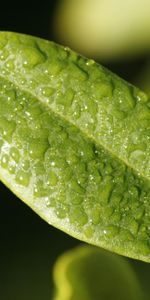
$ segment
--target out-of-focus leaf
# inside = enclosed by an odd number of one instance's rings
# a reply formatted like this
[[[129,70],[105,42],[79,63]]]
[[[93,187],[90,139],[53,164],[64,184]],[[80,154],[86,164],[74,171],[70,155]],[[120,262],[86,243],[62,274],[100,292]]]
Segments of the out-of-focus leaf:
[[[56,291],[55,292],[54,300],[110,300],[114,299],[117,300],[143,300],[143,297],[138,281],[134,272],[127,261],[121,257],[117,256],[113,254],[100,249],[88,246],[81,246],[66,253],[60,257],[56,263],[54,270],[54,279]]]

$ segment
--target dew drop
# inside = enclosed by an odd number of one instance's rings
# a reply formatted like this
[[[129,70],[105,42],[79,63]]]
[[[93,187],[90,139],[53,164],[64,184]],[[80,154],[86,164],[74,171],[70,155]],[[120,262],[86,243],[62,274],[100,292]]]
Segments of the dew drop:
[[[57,206],[56,210],[56,214],[58,218],[63,219],[67,217],[69,209],[67,206],[60,205],[58,206]]]
[[[46,88],[41,89],[41,91],[43,95],[43,96],[48,97],[52,95],[53,93],[54,95],[54,91],[55,92],[53,88],[48,87],[44,87]]]
[[[77,208],[72,208],[72,209],[69,215],[70,223],[72,223],[76,222],[79,226],[83,226],[84,225],[88,222],[88,218],[86,214],[83,209],[79,208],[75,207]]]
[[[14,174],[16,170],[16,166],[14,165],[9,165],[8,170],[10,174]]]
[[[20,60],[18,61],[22,62],[22,65],[26,68],[32,68],[39,64],[43,63],[45,61],[45,57],[44,56],[38,49],[37,47],[37,49],[32,47],[25,47],[27,48],[23,47],[25,48],[21,50],[19,54],[19,58]]]
[[[9,156],[7,154],[3,154],[1,158],[1,165],[3,168],[7,168],[8,166],[9,160]]]
[[[120,229],[116,226],[111,225],[106,227],[103,229],[103,232],[104,236],[109,237],[107,238],[112,238],[116,236],[118,234],[119,230]]]
[[[86,63],[87,66],[90,66],[95,64],[95,61],[91,59],[89,59]]]
[[[10,156],[17,162],[19,162],[20,158],[20,154],[18,150],[14,147],[11,147],[10,152]]]
[[[48,185],[52,186],[56,186],[58,182],[58,178],[55,172],[51,171],[50,171],[48,175],[47,180]]]
[[[94,230],[91,226],[87,226],[84,230],[84,235],[85,233],[86,238],[92,238],[93,234],[94,234]]]
[[[24,170],[19,170],[17,173],[15,178],[17,183],[18,183],[26,187],[29,185],[31,174],[28,172],[22,171]]]
[[[24,160],[21,165],[22,167],[25,171],[29,169],[30,168],[30,164],[29,160]]]
[[[46,203],[46,205],[49,209],[51,207],[55,207],[56,201],[54,197],[45,197]]]
[[[11,71],[15,70],[14,69],[14,61],[12,60],[8,60],[6,64],[7,69],[9,69]]]
[[[47,197],[48,190],[44,187],[44,184],[42,180],[38,180],[34,185],[34,189],[33,187],[34,191],[34,196],[37,197]]]

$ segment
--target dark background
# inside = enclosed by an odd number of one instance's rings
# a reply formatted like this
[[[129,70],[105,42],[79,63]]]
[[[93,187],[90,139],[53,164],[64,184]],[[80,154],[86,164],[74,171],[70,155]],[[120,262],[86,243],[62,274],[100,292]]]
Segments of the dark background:
[[[51,298],[52,292],[52,267],[57,257],[67,249],[68,249],[80,243],[78,241],[49,225],[41,219],[19,200],[4,186],[0,183],[0,299],[7,300],[47,300]],[[55,8],[59,1],[48,1],[42,0],[41,2],[25,1],[18,3],[14,1],[3,3],[0,7],[0,30],[14,31],[33,35],[59,42],[54,34],[53,19]],[[126,79],[132,81],[135,75],[140,69],[147,57],[140,57],[127,63],[106,64],[107,67],[119,74]],[[131,260],[129,260],[135,269],[144,289],[149,293],[148,289],[149,281],[150,268],[148,264]]]

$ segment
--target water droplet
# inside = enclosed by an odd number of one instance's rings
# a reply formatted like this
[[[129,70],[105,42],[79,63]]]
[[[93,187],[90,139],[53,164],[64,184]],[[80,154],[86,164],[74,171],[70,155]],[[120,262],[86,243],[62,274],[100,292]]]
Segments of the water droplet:
[[[47,184],[51,186],[56,186],[58,182],[58,178],[55,172],[51,170],[48,174],[47,179]]]
[[[82,194],[84,194],[84,189],[76,182],[78,181],[72,180],[69,182],[69,186],[68,187],[77,193]]]
[[[135,238],[134,237],[130,231],[125,229],[121,228],[119,235],[120,237],[120,241],[124,242],[125,241],[126,242],[131,241]]]
[[[22,161],[21,165],[24,170],[26,171],[30,168],[30,164],[29,160],[26,160]]]
[[[133,219],[131,223],[130,221],[131,232],[133,235],[137,235],[139,229],[139,225],[138,222],[137,222],[134,220]]]
[[[24,170],[19,170],[17,173],[15,178],[17,183],[18,183],[26,187],[29,185],[31,174],[28,172],[22,171]]]
[[[60,204],[58,206],[57,204],[56,210],[56,214],[58,218],[62,219],[67,217],[69,210],[68,206],[64,206]]]
[[[5,49],[3,49],[3,51],[0,57],[1,60],[6,60],[7,59],[9,55],[9,51]]]
[[[99,99],[100,97],[104,97],[111,98],[113,94],[113,85],[109,82],[110,83],[99,81],[97,79],[97,81],[93,83],[91,90],[93,96]]]
[[[91,174],[90,173],[89,178],[92,182],[94,180],[94,176]]]
[[[103,233],[106,237],[111,238],[115,237],[119,232],[119,228],[117,226],[109,225],[110,226],[106,226],[103,230]]]
[[[9,156],[7,154],[3,154],[1,158],[1,165],[3,168],[7,168],[8,166],[9,160]]]
[[[82,208],[80,207],[73,207],[69,214],[70,223],[72,223],[76,222],[79,226],[83,226],[84,225],[88,222],[88,218],[86,214]]]
[[[19,162],[20,158],[20,154],[18,150],[19,149],[14,148],[16,147],[11,147],[10,152],[10,156],[17,162]]]
[[[92,238],[92,237],[94,233],[94,228],[93,230],[92,226],[88,226],[84,229],[84,233],[87,239],[88,237],[88,239]]]
[[[49,190],[48,189],[44,187],[44,182],[42,180],[38,180],[34,185],[34,189],[33,187],[34,191],[34,197],[47,197],[47,195],[49,192]]]
[[[54,95],[55,90],[54,89],[49,87],[44,87],[46,88],[41,89],[41,91],[43,95],[43,96],[48,97],[52,95],[53,93]]]
[[[8,170],[10,174],[14,174],[16,170],[16,165],[15,164],[11,164],[10,166],[9,164]]]
[[[34,138],[36,139],[32,139],[32,142],[30,142],[29,147],[29,153],[31,158],[36,159],[43,158],[44,154],[48,148],[49,146],[48,142],[49,141],[40,139],[36,138],[38,139]]]
[[[148,97],[144,92],[139,90],[140,89],[134,88],[133,91],[133,96],[137,98],[136,99],[139,101],[137,102],[141,102],[146,103],[148,101]]]
[[[68,47],[64,47],[64,49],[66,52],[70,52],[70,48]]]
[[[10,69],[8,70],[13,71],[15,66],[14,65],[14,61],[12,60],[7,60],[6,65],[7,69]]]
[[[91,66],[95,64],[95,61],[91,59],[89,59],[86,63],[87,66]]]
[[[14,131],[16,127],[16,125],[14,121],[8,121],[6,118],[2,117],[0,119],[0,126],[2,129],[2,135],[4,138],[5,139],[9,142],[13,141],[12,140],[12,136]]]
[[[46,205],[49,209],[51,207],[55,207],[56,203],[56,201],[55,197],[52,197],[48,196],[50,197],[45,197],[46,203]]]
[[[91,219],[93,224],[96,225],[100,223],[100,209],[98,208],[93,208],[91,211]]]
[[[38,50],[38,48],[28,47],[24,47],[21,51],[20,49],[19,58],[19,62],[22,62],[22,65],[26,68],[32,68],[38,65],[38,64],[42,64],[45,60],[45,58],[41,51]]]

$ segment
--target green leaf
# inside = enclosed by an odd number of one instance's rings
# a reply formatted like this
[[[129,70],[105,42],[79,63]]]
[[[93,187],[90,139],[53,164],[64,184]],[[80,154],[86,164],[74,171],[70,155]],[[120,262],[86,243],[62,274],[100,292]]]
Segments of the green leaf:
[[[88,246],[81,246],[72,250],[71,250],[64,254],[58,259],[54,268],[54,273],[55,293],[54,300],[107,300],[113,300],[111,299],[120,300],[143,300],[143,294],[142,292],[135,274],[127,260],[106,251],[96,248]]]
[[[83,241],[106,248],[121,254],[149,262],[150,257],[150,103],[145,94],[94,62],[80,56],[68,49],[51,42],[34,37],[14,33],[0,32],[0,175],[1,179],[11,190],[37,213],[50,224]]]

